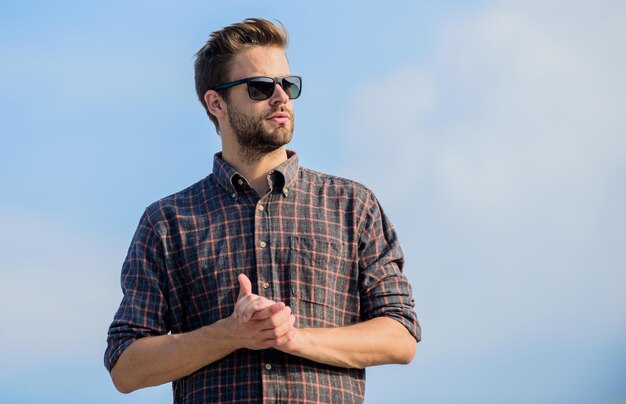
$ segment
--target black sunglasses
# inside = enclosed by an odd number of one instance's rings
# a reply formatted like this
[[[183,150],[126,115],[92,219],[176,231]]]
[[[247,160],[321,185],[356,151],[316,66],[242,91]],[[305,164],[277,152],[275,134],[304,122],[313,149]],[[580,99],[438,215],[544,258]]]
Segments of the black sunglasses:
[[[220,90],[230,88],[240,84],[247,83],[249,97],[253,100],[268,100],[274,93],[276,84],[280,85],[290,99],[296,99],[300,96],[302,87],[302,78],[299,76],[290,76],[271,78],[273,77],[256,76],[258,77],[250,77],[226,83],[216,86],[213,90]]]

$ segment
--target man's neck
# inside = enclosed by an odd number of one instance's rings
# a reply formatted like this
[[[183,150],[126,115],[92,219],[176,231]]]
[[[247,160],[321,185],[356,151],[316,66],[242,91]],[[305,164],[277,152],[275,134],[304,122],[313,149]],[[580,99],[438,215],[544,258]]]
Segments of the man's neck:
[[[251,161],[242,158],[237,151],[224,147],[222,153],[223,160],[229,164],[245,178],[249,184],[257,193],[261,197],[269,191],[269,185],[267,177],[268,173],[287,160],[287,155],[286,148],[282,147],[273,152],[262,155]]]

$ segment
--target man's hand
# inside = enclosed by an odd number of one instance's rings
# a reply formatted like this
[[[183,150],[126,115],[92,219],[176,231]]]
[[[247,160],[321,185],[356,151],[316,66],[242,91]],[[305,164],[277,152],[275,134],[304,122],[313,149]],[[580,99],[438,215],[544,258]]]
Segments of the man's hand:
[[[229,319],[227,329],[232,336],[237,348],[262,349],[277,347],[290,341],[295,334],[294,324],[296,319],[291,313],[291,309],[282,302],[276,302],[252,293],[251,282],[245,275],[241,274],[237,277],[241,288],[233,313]]]
[[[120,356],[111,373],[114,383],[118,390],[127,393],[143,387],[152,386],[179,379],[190,374],[207,365],[216,362],[240,348],[256,349],[275,348],[288,342],[293,338],[295,331],[293,327],[295,320],[290,308],[280,303],[252,294],[251,281],[244,275],[239,275],[240,292],[232,315],[214,323],[186,333],[154,336],[137,339]]]
[[[250,279],[245,275],[241,273],[238,277],[240,288],[239,295],[232,315],[243,323],[244,323],[251,319],[256,313],[271,306],[276,303],[276,302],[260,296],[252,294],[252,289]]]

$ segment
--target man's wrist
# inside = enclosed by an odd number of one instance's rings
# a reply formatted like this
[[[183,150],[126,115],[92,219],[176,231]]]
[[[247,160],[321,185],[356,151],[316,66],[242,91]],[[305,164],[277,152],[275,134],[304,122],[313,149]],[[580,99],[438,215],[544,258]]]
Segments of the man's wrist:
[[[214,344],[215,340],[221,341],[224,347],[231,353],[244,347],[242,340],[236,334],[233,330],[234,326],[233,322],[239,321],[232,316],[227,317],[227,318],[219,320],[212,324],[203,328],[211,334],[206,334],[209,342]]]
[[[289,354],[296,356],[303,356],[304,352],[303,348],[309,336],[306,329],[298,329],[294,328],[295,333],[289,342],[286,343],[277,347],[277,349]]]

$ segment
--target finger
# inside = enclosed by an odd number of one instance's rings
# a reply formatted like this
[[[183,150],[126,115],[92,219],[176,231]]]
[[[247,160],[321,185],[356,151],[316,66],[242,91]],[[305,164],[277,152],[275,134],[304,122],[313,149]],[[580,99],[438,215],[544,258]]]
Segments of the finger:
[[[276,304],[274,301],[255,295],[243,297],[243,302],[239,305],[237,313],[238,318],[243,322],[245,322],[251,319],[253,315],[269,306]]]
[[[291,310],[288,306],[284,309],[265,320],[261,322],[261,330],[269,330],[277,328],[284,324],[289,323],[291,319]]]
[[[249,330],[254,334],[250,335],[251,339],[249,346],[252,349],[263,349],[275,347],[282,345],[292,340],[296,333],[296,328],[293,326],[295,322],[295,316],[289,316],[291,317],[289,322],[276,329],[268,330],[261,330],[253,324],[249,323],[246,327],[253,327]]]
[[[239,307],[241,306],[242,302],[242,298],[252,295],[251,284],[250,280],[247,276],[243,274],[239,274],[238,279],[239,284],[240,288],[239,294],[233,311],[233,315],[238,318]]]
[[[293,329],[294,329],[293,325],[295,322],[295,317],[289,316],[294,318],[288,318],[288,321],[285,322],[274,328],[261,331],[260,336],[264,339],[278,339],[286,335]]]
[[[244,296],[253,294],[252,293],[252,287],[251,282],[248,277],[244,274],[239,274],[238,277],[238,281],[240,286],[240,290],[238,298],[239,299]]]
[[[277,338],[284,335],[294,328],[295,320],[295,316],[291,315],[287,318],[287,321],[280,324],[275,328],[272,330],[268,330],[273,333],[274,337]]]
[[[255,295],[247,295],[239,297],[235,304],[235,306],[233,310],[233,314],[236,318],[240,318],[240,314],[242,310],[242,307],[244,307],[248,305],[255,297]]]
[[[269,318],[283,310],[288,307],[282,302],[278,302],[268,306],[264,307],[260,310],[254,313],[254,320],[264,320]],[[291,310],[289,307],[289,313]]]
[[[275,346],[280,346],[285,344],[293,340],[297,332],[297,328],[291,328],[288,332],[283,335],[275,340]]]
[[[252,304],[257,300],[258,296],[254,295],[246,295],[240,298],[239,298],[235,305],[234,312],[235,317],[241,320],[242,315],[246,307]]]

